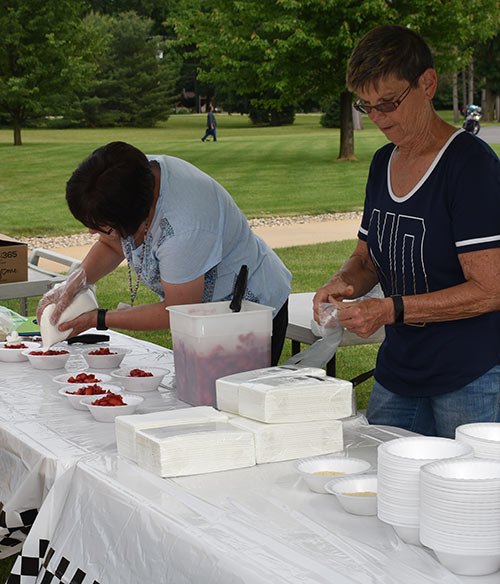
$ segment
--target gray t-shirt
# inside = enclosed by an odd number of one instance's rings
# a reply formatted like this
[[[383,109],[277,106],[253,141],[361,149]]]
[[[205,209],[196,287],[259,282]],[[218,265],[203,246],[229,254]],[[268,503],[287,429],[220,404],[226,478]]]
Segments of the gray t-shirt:
[[[249,270],[248,283],[244,298],[274,308],[276,314],[290,294],[291,273],[271,248],[252,231],[244,215],[224,188],[209,176],[189,163],[175,157],[150,155],[148,159],[159,163],[161,171],[160,191],[153,220],[147,237],[141,281],[163,299],[162,281],[175,284],[187,283],[205,274],[203,302],[230,300],[236,277],[242,265],[246,264]],[[121,240],[124,253],[136,272],[139,271],[144,244],[135,249],[133,237]]]

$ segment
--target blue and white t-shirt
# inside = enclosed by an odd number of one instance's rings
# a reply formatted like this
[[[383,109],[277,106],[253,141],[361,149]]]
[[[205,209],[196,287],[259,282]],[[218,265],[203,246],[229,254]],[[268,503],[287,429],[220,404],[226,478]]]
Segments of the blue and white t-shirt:
[[[396,197],[391,189],[390,166],[395,144],[389,144],[377,151],[372,161],[367,186],[364,213],[358,237],[366,242],[385,294],[417,295],[448,288],[466,282],[458,259],[461,253],[500,247],[500,161],[491,148],[478,138],[459,129],[446,143],[423,178],[405,197]],[[477,378],[500,362],[500,312],[494,312],[471,318],[453,321],[411,324],[398,327],[386,326],[386,338],[378,354],[375,377],[382,385],[394,393],[410,396],[424,396],[437,395],[458,389]]]
[[[291,274],[281,260],[267,244],[252,231],[244,215],[224,188],[208,175],[184,160],[169,156],[148,156],[149,161],[155,161],[160,165],[161,173],[160,191],[146,244],[141,280],[163,300],[164,295],[160,280],[173,284],[187,283],[205,274],[203,302],[230,300],[236,278],[242,265],[247,264],[249,271],[247,289],[244,298],[274,308],[276,313],[288,298],[290,291]],[[132,236],[121,241],[124,253],[136,272],[140,271],[141,258],[144,244],[136,248]]]

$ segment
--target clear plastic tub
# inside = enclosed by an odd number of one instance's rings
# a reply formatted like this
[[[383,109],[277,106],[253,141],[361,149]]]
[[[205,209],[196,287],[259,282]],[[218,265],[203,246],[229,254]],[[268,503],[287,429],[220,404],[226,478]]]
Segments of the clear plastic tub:
[[[179,399],[193,405],[216,406],[216,379],[232,374],[270,366],[271,356],[272,314],[273,308],[248,301],[242,301],[241,312],[232,312],[229,307],[230,302],[220,302],[171,306],[166,308],[170,313],[170,326],[172,334],[177,393]]]

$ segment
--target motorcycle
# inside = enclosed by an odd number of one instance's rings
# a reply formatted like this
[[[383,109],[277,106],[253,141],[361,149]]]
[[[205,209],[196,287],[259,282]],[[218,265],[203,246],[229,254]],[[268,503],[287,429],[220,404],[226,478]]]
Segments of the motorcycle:
[[[479,132],[480,128],[479,120],[482,118],[482,111],[481,107],[474,105],[469,105],[465,111],[465,119],[462,127],[467,131],[475,135]]]

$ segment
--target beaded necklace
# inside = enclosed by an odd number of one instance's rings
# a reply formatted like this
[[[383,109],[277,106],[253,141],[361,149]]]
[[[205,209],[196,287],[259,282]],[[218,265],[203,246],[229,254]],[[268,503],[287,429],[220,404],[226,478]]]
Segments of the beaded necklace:
[[[126,251],[128,272],[129,284],[130,295],[131,301],[131,306],[133,306],[138,290],[142,275],[144,265],[144,261],[148,240],[148,236],[149,218],[150,217],[146,218],[144,234],[143,247],[140,258],[140,260],[135,287],[133,287],[132,281],[131,260],[132,256],[132,252],[130,244],[129,239],[127,239],[126,244]]]

